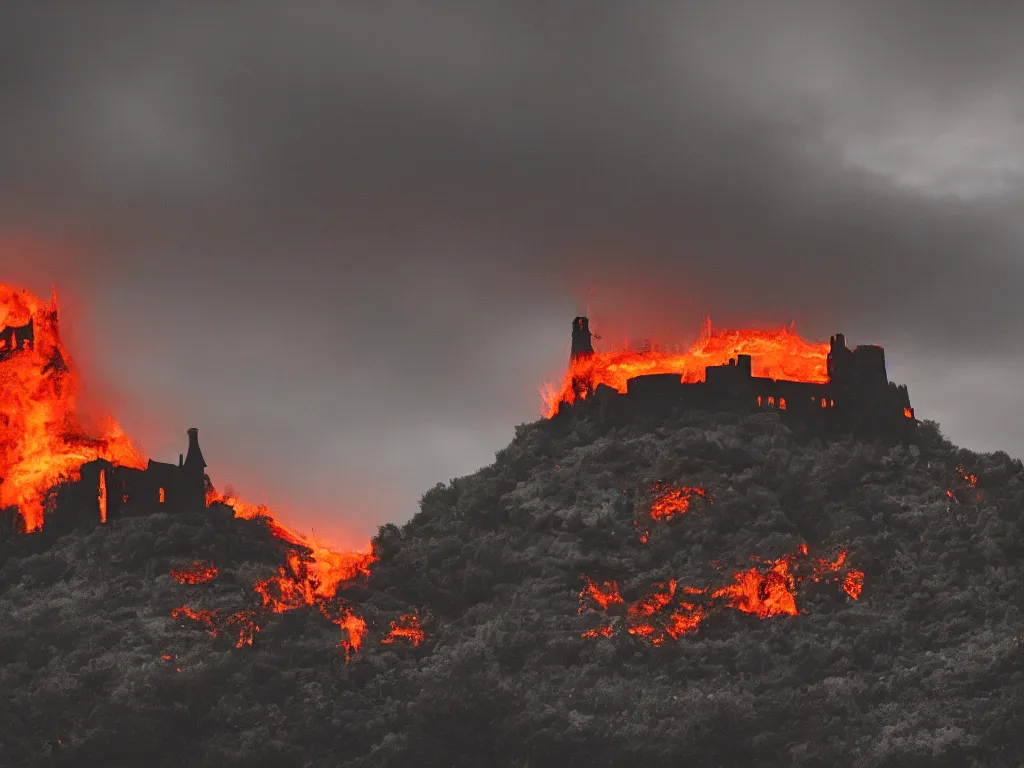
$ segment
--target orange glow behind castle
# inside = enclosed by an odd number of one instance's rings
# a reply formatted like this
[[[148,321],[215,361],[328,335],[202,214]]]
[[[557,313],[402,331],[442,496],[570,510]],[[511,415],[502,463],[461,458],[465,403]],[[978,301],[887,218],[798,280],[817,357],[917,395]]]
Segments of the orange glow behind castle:
[[[2,394],[0,430],[0,508],[18,506],[27,532],[42,528],[47,491],[62,479],[77,479],[81,464],[100,458],[125,466],[143,468],[145,463],[139,451],[112,419],[107,418],[101,436],[89,436],[79,421],[76,399],[78,380],[72,361],[60,339],[56,292],[48,303],[26,291],[0,283],[0,331],[4,332],[0,350],[0,390]],[[25,326],[32,320],[34,327],[34,343],[13,351],[11,329]]]
[[[710,319],[705,319],[699,338],[687,351],[656,348],[636,350],[625,347],[578,357],[571,360],[560,385],[546,384],[542,390],[545,416],[553,417],[563,403],[572,404],[577,398],[575,383],[592,392],[600,383],[609,386],[621,393],[626,393],[628,379],[643,375],[678,373],[684,383],[699,383],[705,381],[705,366],[728,364],[730,359],[742,354],[751,355],[754,376],[783,380],[813,383],[827,383],[829,379],[827,369],[828,343],[809,342],[797,334],[792,326],[774,330],[722,330],[713,328]]]
[[[90,436],[81,424],[77,409],[78,375],[59,334],[57,297],[44,301],[25,290],[0,284],[0,442],[0,509],[17,505],[27,532],[42,529],[48,491],[62,480],[78,480],[82,464],[101,458],[121,466],[143,469],[147,462],[140,451],[111,417],[105,417],[101,436]],[[361,552],[338,552],[275,521],[270,508],[247,504],[230,492],[225,494],[212,489],[207,496],[207,504],[221,502],[233,507],[238,517],[249,518],[260,516],[268,519],[275,536],[291,545],[311,549],[308,571],[318,598],[331,598],[341,583],[367,573],[375,557],[371,548]],[[13,350],[14,330],[25,327],[31,321],[33,325],[33,341]],[[101,522],[106,522],[105,475],[100,474],[100,496]]]

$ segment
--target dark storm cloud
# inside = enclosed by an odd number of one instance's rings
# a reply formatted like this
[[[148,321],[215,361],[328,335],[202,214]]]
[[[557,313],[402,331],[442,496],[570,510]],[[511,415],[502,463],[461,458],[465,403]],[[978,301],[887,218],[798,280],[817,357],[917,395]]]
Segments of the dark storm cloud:
[[[254,483],[264,474],[269,497],[316,506],[358,497],[373,522],[409,515],[422,488],[485,463],[517,422],[538,414],[537,384],[559,374],[571,314],[587,307],[609,335],[692,334],[705,311],[726,325],[789,321],[818,337],[842,329],[854,340],[887,344],[893,377],[910,384],[917,406],[978,446],[1024,449],[1003,417],[1014,394],[992,391],[987,406],[964,414],[971,372],[996,361],[1015,377],[1024,365],[1020,301],[1024,152],[1022,12],[1010,3],[980,11],[943,3],[720,3],[666,4],[521,3],[345,4],[308,2],[298,7],[112,4],[29,5],[2,11],[0,155],[4,230],[89,240],[74,274],[100,344],[95,367],[142,403],[202,424],[212,454]],[[37,266],[37,283],[67,282],[67,258]],[[174,442],[146,431],[152,450],[177,451]],[[3,250],[4,268],[25,270]]]

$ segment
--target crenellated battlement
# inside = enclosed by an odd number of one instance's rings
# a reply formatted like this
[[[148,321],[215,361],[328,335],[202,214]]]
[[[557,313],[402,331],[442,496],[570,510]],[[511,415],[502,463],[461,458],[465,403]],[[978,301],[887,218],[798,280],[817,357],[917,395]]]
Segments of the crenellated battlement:
[[[686,382],[679,373],[658,373],[636,376],[627,380],[624,394],[602,383],[590,390],[584,381],[572,381],[577,397],[575,404],[562,403],[558,414],[597,408],[602,415],[620,414],[625,419],[632,414],[682,410],[698,410],[748,412],[773,412],[791,423],[825,434],[849,433],[867,436],[892,436],[901,439],[911,436],[917,423],[907,387],[890,382],[887,377],[884,348],[874,345],[860,345],[850,350],[842,333],[831,337],[827,359],[828,381],[798,381],[755,376],[752,355],[740,354],[721,365],[706,365],[702,382]],[[573,320],[572,358],[594,353],[590,340],[589,323],[585,317]]]

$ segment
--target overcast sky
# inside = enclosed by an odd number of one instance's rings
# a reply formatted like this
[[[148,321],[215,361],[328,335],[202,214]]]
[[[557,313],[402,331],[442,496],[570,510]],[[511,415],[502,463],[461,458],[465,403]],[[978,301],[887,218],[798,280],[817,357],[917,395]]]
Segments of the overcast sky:
[[[280,507],[286,520],[348,544],[361,541],[385,521],[407,521],[424,489],[483,466],[512,438],[514,425],[540,417],[539,385],[563,373],[573,315],[587,310],[602,337],[690,342],[705,312],[720,326],[780,326],[792,320],[811,339],[845,331],[851,343],[885,344],[891,379],[908,385],[919,416],[939,420],[948,436],[967,447],[1024,455],[1019,383],[1024,373],[1024,45],[1024,5],[1018,3],[872,2],[518,2],[84,3],[5,3],[0,12],[0,279],[65,295],[64,331],[92,386],[152,456],[171,461],[185,448],[185,427],[198,426],[213,480]]]

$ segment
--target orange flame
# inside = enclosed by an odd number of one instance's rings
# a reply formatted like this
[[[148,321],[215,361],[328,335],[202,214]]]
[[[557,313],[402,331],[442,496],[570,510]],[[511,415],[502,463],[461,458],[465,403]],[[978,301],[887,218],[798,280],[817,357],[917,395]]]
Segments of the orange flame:
[[[956,470],[961,480],[967,483],[968,487],[973,488],[977,486],[979,479],[977,475],[968,472],[962,465],[957,465]]]
[[[637,618],[643,616],[651,616],[658,612],[671,602],[675,595],[677,584],[676,580],[671,580],[667,583],[656,583],[654,587],[656,591],[629,606],[627,613],[630,618]]]
[[[792,326],[774,331],[758,330],[741,330],[729,331],[714,329],[706,317],[697,341],[685,352],[657,348],[638,351],[626,348],[580,356],[571,360],[560,385],[546,384],[542,387],[543,412],[548,418],[556,415],[562,403],[573,404],[577,399],[577,391],[582,399],[602,383],[624,394],[628,378],[652,374],[678,373],[685,384],[705,381],[705,366],[727,364],[731,358],[743,353],[752,357],[753,376],[804,382],[828,383],[827,362],[829,344],[806,341],[796,333]]]
[[[789,558],[782,558],[771,565],[767,573],[762,573],[756,568],[733,574],[735,582],[712,593],[712,597],[727,597],[727,605],[745,613],[755,614],[762,619],[778,615],[797,615],[794,591],[795,580],[790,570]]]
[[[847,561],[847,550],[842,550],[832,560],[821,558],[810,562],[807,544],[800,544],[795,553],[773,560],[762,561],[758,558],[752,558],[768,568],[762,570],[756,566],[733,574],[733,582],[716,590],[687,586],[678,587],[675,580],[653,584],[653,591],[630,605],[626,612],[626,633],[649,640],[653,645],[661,645],[667,639],[677,640],[683,636],[697,631],[704,620],[717,608],[730,608],[765,619],[776,616],[794,616],[799,614],[796,602],[798,585],[806,580],[819,581],[842,570]],[[616,582],[605,582],[602,589],[586,576],[582,576],[586,586],[581,590],[579,612],[592,611],[608,612],[611,606],[622,602]],[[864,572],[847,568],[841,584],[843,590],[852,600],[858,600],[863,589]],[[604,625],[581,633],[583,638],[611,637],[614,632],[612,625]],[[684,599],[670,612],[666,611],[679,593],[692,596],[704,596],[705,602]],[[839,583],[839,575],[830,580]]]
[[[675,487],[666,485],[659,481],[650,488],[651,492],[655,494],[649,509],[649,518],[654,521],[667,520],[675,516],[684,514],[690,509],[692,496],[698,496],[706,499],[710,502],[714,502],[704,488],[683,486]],[[640,542],[645,544],[650,540],[650,529],[641,529],[639,521],[634,521],[634,526],[638,533]]]
[[[843,591],[853,599],[858,600],[862,592],[864,579],[864,573],[858,570],[854,570],[847,573],[842,586]]]
[[[579,595],[579,613],[583,613],[587,608],[586,601],[588,597],[600,606],[603,610],[607,610],[610,605],[623,603],[623,599],[619,593],[617,582],[608,580],[601,585],[596,584],[589,577],[583,576],[585,584]]]
[[[104,469],[99,472],[99,480],[97,493],[100,513],[100,520],[104,525],[107,521],[108,505],[108,496],[106,480],[106,470]]]
[[[315,538],[295,532],[276,520],[271,509],[266,505],[253,505],[240,500],[230,487],[223,493],[211,488],[207,493],[207,504],[221,503],[233,508],[236,516],[245,519],[263,518],[267,520],[274,536],[296,547],[302,547],[310,550],[309,559],[303,562],[303,573],[308,574],[309,587],[315,597],[328,599],[334,597],[340,584],[360,576],[369,576],[372,564],[377,560],[371,544],[365,550],[348,552],[333,550]],[[293,553],[297,560],[298,555]]]
[[[367,553],[338,553],[327,551],[335,559],[325,564],[314,560],[303,559],[297,550],[289,551],[287,558],[288,567],[279,567],[277,575],[255,582],[254,589],[261,598],[263,607],[274,613],[281,613],[305,606],[317,607],[324,616],[347,634],[339,643],[348,658],[360,648],[366,629],[365,620],[355,615],[346,603],[334,599],[335,605],[331,604],[342,581],[353,579],[362,574],[369,575],[369,566],[376,558],[371,547]],[[325,585],[319,579],[319,573],[325,573],[331,581]]]
[[[650,516],[652,520],[661,520],[684,514],[689,510],[692,496],[708,497],[705,489],[698,487],[675,487],[664,485],[658,481],[651,490],[657,493],[650,507]]]
[[[415,612],[403,615],[396,621],[390,622],[390,630],[388,635],[380,641],[383,644],[389,644],[393,643],[398,639],[403,639],[411,642],[414,647],[418,647],[425,637],[425,634],[420,627],[419,620],[419,616]]]
[[[17,505],[26,531],[38,531],[43,524],[45,498],[49,489],[64,479],[78,479],[81,464],[100,458],[119,465],[141,468],[145,466],[142,456],[116,423],[109,419],[103,434],[98,437],[88,436],[79,421],[76,398],[78,384],[77,373],[59,335],[56,293],[48,303],[26,291],[0,284],[0,440],[0,508]],[[15,329],[26,329],[31,322],[34,340],[29,339]]]
[[[196,561],[182,569],[172,569],[169,574],[180,583],[183,584],[195,585],[205,583],[212,580],[218,576],[218,569],[208,562]]]

